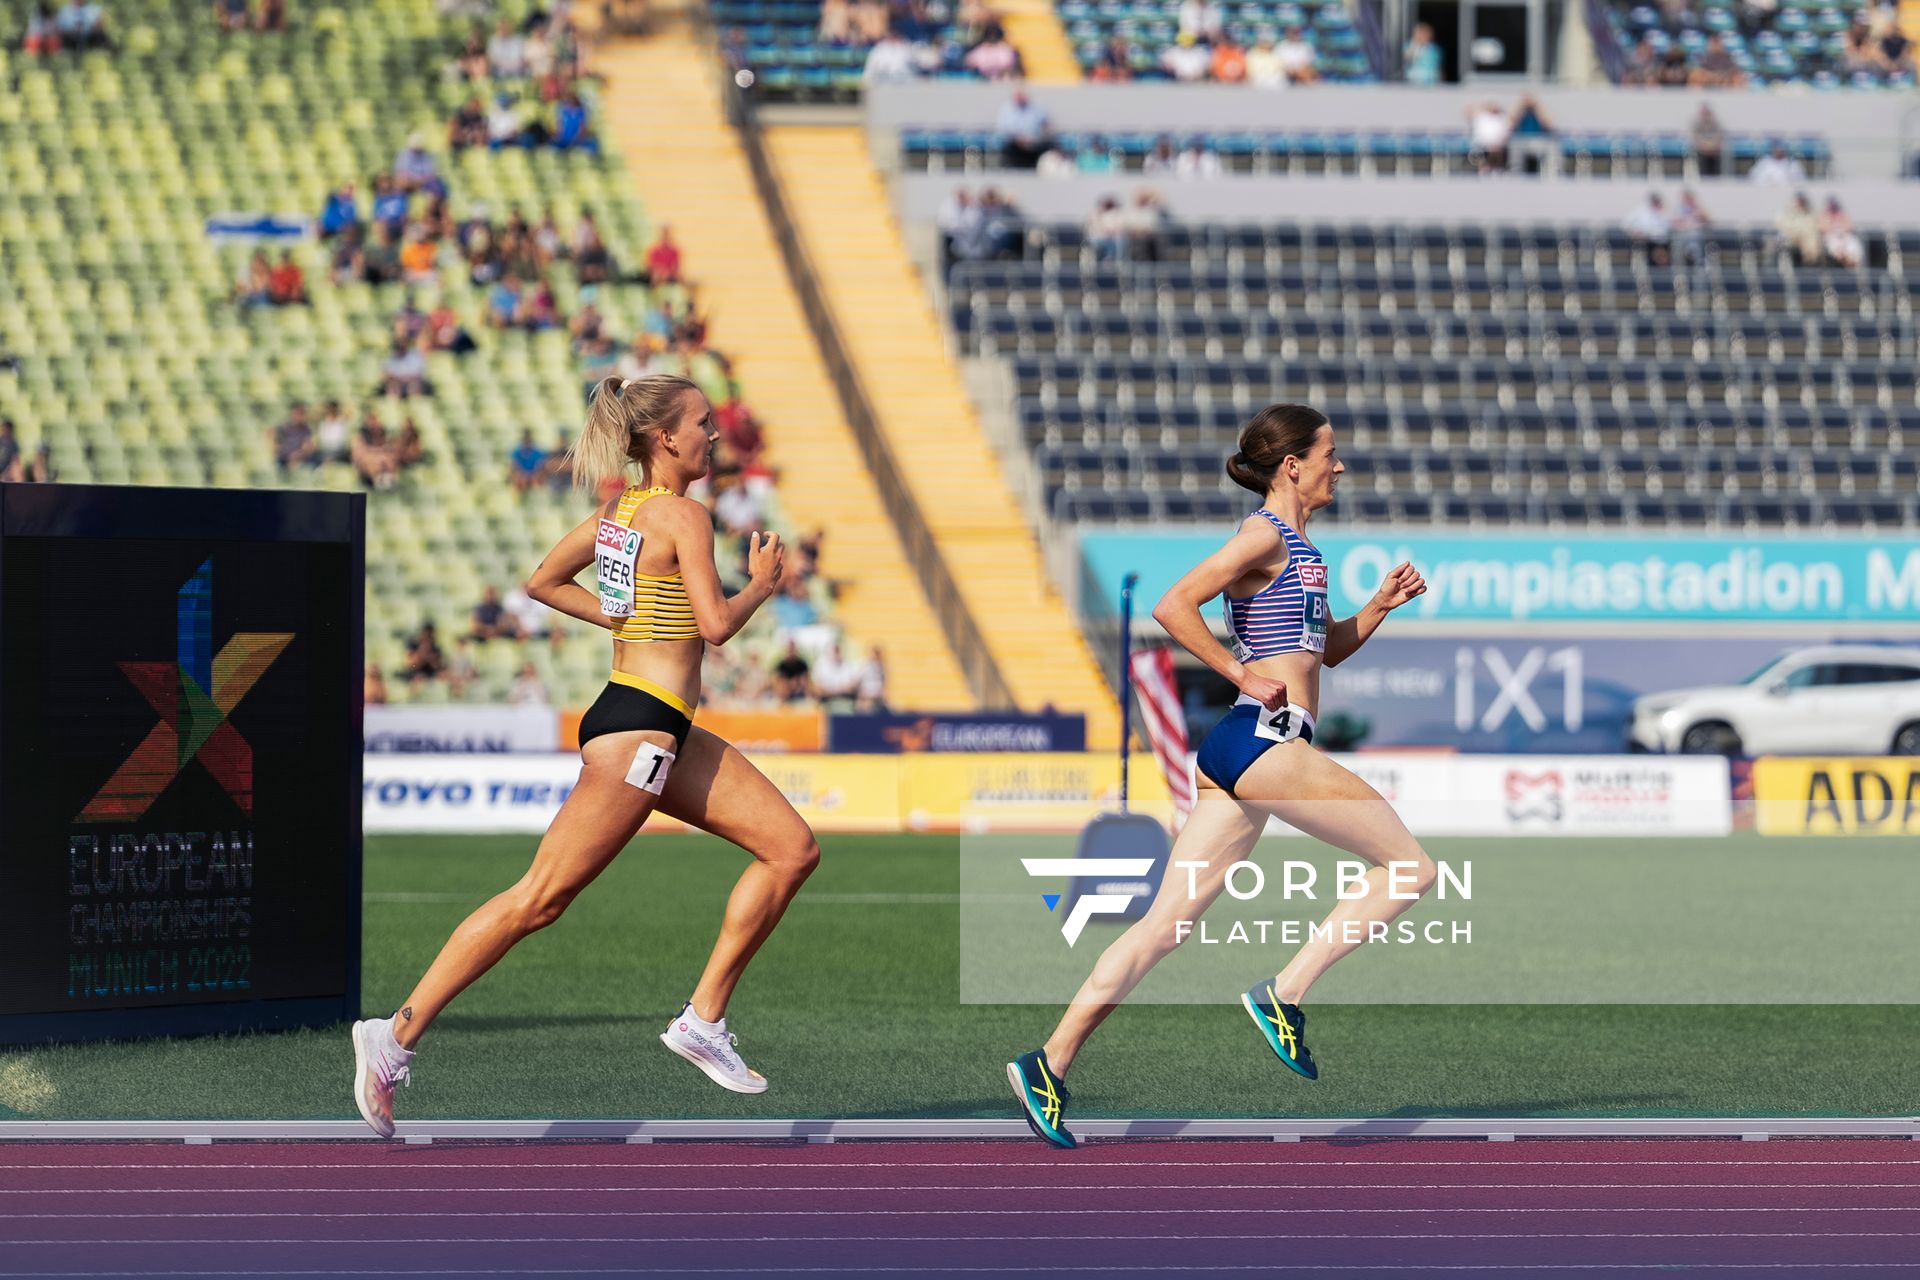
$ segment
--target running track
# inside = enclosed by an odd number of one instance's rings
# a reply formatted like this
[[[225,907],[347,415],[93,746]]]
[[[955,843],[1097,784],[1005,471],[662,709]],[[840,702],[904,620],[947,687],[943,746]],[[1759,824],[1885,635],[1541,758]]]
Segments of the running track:
[[[1427,1141],[1094,1142],[1073,1154],[1012,1142],[869,1142],[832,1144],[582,1143],[22,1144],[0,1145],[0,1276],[504,1276],[978,1274],[1628,1275],[1675,1270],[1717,1276],[1920,1275],[1920,1143],[1894,1140]]]

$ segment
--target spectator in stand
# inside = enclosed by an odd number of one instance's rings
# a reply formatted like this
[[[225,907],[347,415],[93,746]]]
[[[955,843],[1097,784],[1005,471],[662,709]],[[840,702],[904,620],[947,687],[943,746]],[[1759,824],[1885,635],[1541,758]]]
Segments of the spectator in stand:
[[[1689,85],[1692,75],[1685,50],[1676,43],[1668,47],[1654,71],[1653,83],[1660,87],[1673,88],[1683,88]]]
[[[798,575],[783,580],[778,593],[772,600],[774,616],[781,631],[791,634],[820,624],[819,612],[813,600],[807,579]]]
[[[243,308],[271,305],[273,301],[272,292],[272,272],[270,263],[264,251],[256,251],[250,257],[234,287],[231,301]]]
[[[509,19],[501,19],[492,38],[487,43],[486,52],[490,76],[494,79],[517,79],[526,76],[528,71],[525,39]]]
[[[1690,127],[1690,143],[1698,173],[1704,177],[1719,177],[1723,172],[1724,154],[1726,137],[1723,127],[1709,104],[1703,102]]]
[[[573,235],[572,254],[578,280],[582,283],[606,283],[616,276],[616,266],[602,237],[591,209],[583,207]]]
[[[1211,69],[1212,55],[1206,37],[1185,32],[1178,35],[1174,44],[1165,49],[1161,56],[1161,68],[1178,83],[1198,83],[1206,80]]]
[[[1558,167],[1559,149],[1554,140],[1556,131],[1536,98],[1524,94],[1515,107],[1509,129],[1512,150],[1518,157],[1522,171],[1531,174],[1541,174]]]
[[[1776,141],[1772,146],[1768,155],[1756,162],[1748,174],[1749,179],[1756,183],[1786,185],[1797,185],[1805,182],[1807,178],[1805,168],[1798,159],[1790,156],[1784,143]]]
[[[1263,27],[1258,34],[1255,45],[1246,55],[1248,82],[1256,88],[1269,90],[1285,88],[1288,82],[1285,70],[1280,57],[1273,31]]]
[[[72,52],[95,48],[112,49],[113,44],[107,29],[104,9],[92,0],[69,0],[57,12],[55,18],[56,31],[62,48]]]
[[[562,430],[547,457],[543,470],[550,490],[556,493],[564,493],[571,488],[573,476],[573,464],[570,441],[566,431]],[[564,630],[555,630],[554,642],[557,647],[564,636]],[[601,496],[612,497],[612,492]],[[617,494],[617,481],[614,490]]]
[[[437,160],[427,148],[427,134],[423,131],[416,131],[409,135],[404,148],[396,155],[393,167],[393,181],[395,189],[402,193],[421,191],[437,196],[445,197],[446,187],[438,172]]]
[[[287,24],[286,0],[261,0],[255,22],[256,31],[280,33],[285,32]]]
[[[1317,51],[1301,27],[1295,26],[1288,29],[1284,40],[1279,43],[1276,50],[1290,85],[1305,85],[1315,83],[1319,78]]]
[[[1006,38],[1003,30],[998,23],[990,23],[981,38],[964,56],[963,65],[986,80],[1003,80],[1017,77],[1023,73],[1019,52]]]
[[[1173,140],[1165,134],[1157,138],[1142,164],[1142,172],[1151,176],[1170,176],[1174,174],[1177,161]]]
[[[866,712],[884,710],[886,706],[886,691],[887,681],[883,650],[878,644],[870,648],[869,656],[863,666],[861,676],[856,688],[855,711]]]
[[[1657,85],[1659,78],[1659,57],[1649,36],[1643,35],[1629,52],[1626,66],[1620,82],[1625,86],[1647,87]]]
[[[250,24],[251,15],[248,10],[248,0],[215,0],[214,15],[220,30],[228,33],[246,30]]]
[[[339,285],[364,279],[365,263],[365,250],[363,228],[357,223],[346,228],[339,237],[330,259],[330,275],[334,284]]]
[[[37,447],[31,461],[27,464],[22,479],[28,483],[52,483],[57,478],[51,462],[51,446],[43,440]]]
[[[387,431],[375,411],[368,410],[351,446],[350,461],[362,483],[374,489],[391,489],[397,481],[398,465],[396,454],[389,441]]]
[[[556,123],[551,146],[559,150],[581,150],[597,156],[601,146],[594,131],[590,126],[588,109],[576,92],[567,92],[561,99],[556,111]]]
[[[1212,78],[1215,82],[1234,84],[1243,83],[1248,76],[1247,51],[1236,43],[1228,33],[1220,37],[1214,44],[1211,67]]]
[[[518,325],[523,309],[522,287],[517,275],[508,273],[493,286],[488,295],[488,324],[497,329],[505,329]]]
[[[862,74],[863,84],[904,83],[916,79],[918,74],[915,48],[896,31],[890,29],[886,36],[872,46],[865,61]]]
[[[1095,175],[1111,174],[1116,169],[1116,160],[1106,140],[1101,135],[1095,135],[1088,140],[1085,150],[1080,151],[1074,162],[1079,173]]]
[[[1911,79],[1915,72],[1912,41],[1905,35],[1897,20],[1888,21],[1877,41],[1881,68],[1889,77],[1900,79]],[[1883,5],[1878,13],[1887,15],[1888,9]]]
[[[622,358],[621,354],[610,335],[602,333],[585,344],[580,353],[580,371],[584,379],[583,399],[590,399],[593,387],[606,377],[615,375]]]
[[[427,460],[422,435],[411,415],[405,418],[394,449],[396,467],[402,471],[421,464]]]
[[[1823,231],[1819,217],[1815,214],[1805,194],[1796,194],[1790,203],[1776,218],[1777,242],[1779,249],[1788,254],[1800,265],[1810,267],[1821,266],[1823,257]]]
[[[560,323],[557,301],[550,284],[545,279],[537,280],[524,296],[521,321],[522,325],[530,330],[536,331],[558,327]]]
[[[1655,265],[1667,265],[1670,260],[1669,248],[1673,227],[1658,193],[1649,193],[1644,203],[1636,207],[1624,220],[1623,225],[1634,244],[1644,252],[1648,260]]]
[[[377,662],[369,662],[363,680],[363,703],[368,706],[385,704],[390,700],[384,676]]]
[[[1052,148],[1042,155],[1035,171],[1039,177],[1047,179],[1064,179],[1076,176],[1081,172],[1072,144],[1057,138]]]
[[[1161,238],[1170,218],[1165,206],[1156,193],[1149,189],[1143,188],[1136,191],[1132,205],[1126,213],[1130,243],[1130,256],[1136,261],[1157,262],[1161,256]]]
[[[442,677],[446,670],[446,658],[439,644],[435,627],[431,621],[426,621],[407,641],[407,652],[404,666],[399,675],[414,687]]]
[[[1099,261],[1122,261],[1127,257],[1130,239],[1127,217],[1116,198],[1109,196],[1101,198],[1089,221],[1086,240],[1092,246]]]
[[[839,47],[853,43],[853,20],[850,0],[823,0],[816,30],[816,40],[820,43]]]
[[[478,643],[484,643],[496,639],[519,639],[515,620],[505,607],[497,588],[490,586],[484,589],[482,599],[472,608],[469,638]]]
[[[1039,159],[1050,147],[1054,136],[1050,118],[1047,112],[1032,101],[1024,89],[1016,89],[1007,103],[1002,106],[996,120],[996,131],[1002,147],[1004,164],[1011,169],[1035,169]]]
[[[1125,83],[1135,80],[1133,64],[1133,48],[1124,34],[1114,33],[1103,48],[1090,77],[1096,81],[1114,83]]]
[[[303,269],[295,261],[291,252],[283,250],[279,263],[272,269],[269,279],[269,294],[274,305],[304,305],[310,302]]]
[[[383,365],[383,381],[376,393],[403,399],[433,394],[426,377],[425,359],[418,347],[396,338],[391,344],[390,351]]]
[[[471,146],[485,146],[490,139],[485,110],[478,96],[469,96],[455,112],[450,119],[448,131],[448,145],[451,150],[458,151]]]
[[[1691,82],[1696,88],[1743,88],[1746,83],[1746,75],[1739,67],[1720,34],[1716,32],[1709,35],[1706,45],[1693,68]]]
[[[329,239],[359,225],[360,221],[354,185],[349,182],[343,184],[328,195],[319,219],[319,234],[322,239]]]
[[[520,442],[510,453],[510,485],[516,493],[524,494],[537,486],[542,478],[548,454],[535,443],[531,430],[523,430]]]
[[[663,224],[660,228],[658,238],[648,252],[646,261],[650,284],[656,285],[681,283],[681,252],[673,239],[670,226]]]
[[[889,6],[884,0],[856,0],[852,7],[853,33],[855,42],[861,45],[872,45],[884,37],[892,17]]]
[[[0,482],[15,482],[22,478],[22,455],[16,434],[16,426],[11,418],[0,418]]]
[[[725,399],[713,409],[714,424],[722,439],[743,467],[751,468],[759,462],[765,444],[762,430],[755,416],[739,397],[739,383],[729,380]]]
[[[1193,137],[1175,161],[1175,176],[1181,180],[1210,180],[1222,177],[1224,170],[1222,160],[1215,149],[1201,137]]]
[[[396,240],[404,230],[409,215],[411,202],[408,193],[389,174],[379,174],[374,179],[373,220],[378,226],[386,228]]]
[[[30,56],[49,56],[58,52],[61,46],[55,14],[51,5],[42,1],[28,17],[22,48],[24,53]]]
[[[449,352],[457,356],[469,353],[476,349],[477,345],[469,333],[460,323],[454,311],[443,298],[428,316],[424,333],[430,348],[435,351]]]
[[[1873,39],[1866,23],[1857,14],[1844,33],[1842,41],[1843,72],[1850,76],[1864,76],[1877,77],[1882,68],[1877,42]]]
[[[1470,161],[1482,175],[1506,171],[1508,162],[1508,143],[1511,131],[1511,122],[1498,103],[1488,101],[1469,108]]]
[[[542,706],[550,704],[550,697],[534,663],[530,660],[523,662],[508,691],[508,702],[513,705]]]
[[[503,602],[508,613],[513,619],[516,634],[523,641],[557,638],[560,633],[550,625],[551,615],[547,607],[532,599],[526,594],[521,585],[516,584],[507,594]]]
[[[1404,78],[1408,85],[1428,87],[1441,83],[1443,76],[1443,52],[1435,41],[1433,29],[1428,23],[1420,22],[1415,25],[1403,52]]]
[[[487,145],[491,151],[521,144],[523,129],[521,115],[510,93],[503,91],[496,95],[493,107],[487,116]]]
[[[1822,246],[1828,262],[1839,267],[1855,269],[1861,265],[1864,252],[1863,242],[1837,197],[1829,196],[1820,219]]]
[[[448,70],[451,76],[460,80],[470,82],[489,79],[490,73],[486,53],[486,40],[479,32],[475,31],[469,34],[463,43],[459,54]]]
[[[466,636],[457,636],[454,642],[455,648],[442,673],[452,699],[459,700],[464,698],[468,689],[478,678],[478,670],[473,658],[470,642]]]
[[[765,507],[754,486],[744,485],[736,475],[721,477],[713,483],[711,508],[715,521],[726,534],[735,539],[743,540],[753,531],[762,527],[765,521]]]
[[[338,400],[329,400],[324,407],[315,431],[316,457],[320,463],[343,463],[349,460],[352,432],[350,421]]]
[[[1684,265],[1699,265],[1705,262],[1705,234],[1712,221],[1691,190],[1682,190],[1679,205],[1672,218],[1672,237],[1677,261]]]
[[[399,262],[402,278],[410,285],[425,285],[434,283],[438,278],[437,260],[438,242],[430,237],[423,226],[415,223],[406,229],[399,253]]]
[[[294,402],[289,409],[288,417],[275,427],[272,433],[271,447],[278,469],[284,474],[290,473],[295,467],[310,467],[317,464],[317,450],[309,420],[307,406],[301,402]]]
[[[1217,40],[1224,30],[1225,15],[1221,5],[1214,0],[1181,0],[1177,12],[1177,33],[1210,41]]]
[[[850,709],[858,694],[864,672],[864,663],[848,659],[841,641],[835,640],[812,672],[815,693],[823,703],[836,709]]]
[[[800,652],[796,641],[788,640],[783,657],[772,669],[772,680],[775,697],[781,702],[801,702],[813,696],[809,662]]]

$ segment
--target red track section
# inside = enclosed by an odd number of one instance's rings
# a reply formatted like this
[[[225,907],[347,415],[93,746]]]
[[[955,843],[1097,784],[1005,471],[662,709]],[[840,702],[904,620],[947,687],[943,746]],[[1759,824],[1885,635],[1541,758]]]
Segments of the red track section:
[[[1670,1269],[1722,1276],[1920,1275],[1920,1143],[1876,1140],[1386,1142],[1101,1142],[1068,1154],[1016,1143],[700,1144],[223,1144],[17,1144],[0,1148],[0,1276],[404,1276],[1173,1274],[1629,1274]]]

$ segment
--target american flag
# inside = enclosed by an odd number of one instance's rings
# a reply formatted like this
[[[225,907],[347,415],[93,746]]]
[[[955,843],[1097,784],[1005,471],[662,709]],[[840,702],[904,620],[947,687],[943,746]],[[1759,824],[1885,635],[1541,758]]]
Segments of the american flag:
[[[1180,830],[1193,808],[1192,762],[1182,710],[1174,676],[1174,661],[1171,649],[1163,646],[1134,652],[1131,656],[1131,676],[1141,705],[1146,734],[1165,777],[1174,807],[1174,830]]]

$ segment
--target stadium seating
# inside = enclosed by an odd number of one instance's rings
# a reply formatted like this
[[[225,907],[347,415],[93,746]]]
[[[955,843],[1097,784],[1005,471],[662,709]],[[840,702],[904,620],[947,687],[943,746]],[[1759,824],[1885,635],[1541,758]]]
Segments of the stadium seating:
[[[1216,151],[1227,172],[1285,176],[1324,173],[1436,176],[1473,173],[1468,135],[1464,130],[1348,131],[1289,130],[1196,134],[1132,131],[1105,133],[1070,131],[1057,136],[1066,147],[1078,153],[1096,136],[1106,143],[1120,171],[1137,172],[1160,141],[1172,140],[1177,147],[1196,141]],[[1564,171],[1578,176],[1698,178],[1692,147],[1686,134],[1571,133],[1559,137]],[[1001,141],[992,130],[907,127],[900,131],[902,163],[909,171],[974,172],[1001,167]],[[1732,176],[1744,176],[1777,140],[1765,135],[1738,135],[1727,138],[1725,153]],[[1825,177],[1831,169],[1831,150],[1824,137],[1808,135],[1780,140],[1813,178]]]
[[[1620,232],[1606,228],[1268,225],[1171,228],[1157,263],[1094,263],[1076,226],[1032,228],[1030,261],[960,264],[949,291],[956,329],[971,352],[1008,360],[1022,428],[1056,516],[1078,520],[1222,520],[1244,510],[1247,497],[1220,474],[1244,418],[1270,400],[1300,400],[1324,408],[1341,428],[1350,479],[1335,518],[1379,522],[1649,524],[1682,529],[1755,525],[1912,527],[1919,521],[1920,459],[1902,444],[1920,440],[1913,299],[1920,286],[1920,231],[1868,235],[1872,267],[1858,271],[1783,268],[1763,234],[1714,231],[1704,267],[1653,267]]]
[[[1316,49],[1321,78],[1333,82],[1366,83],[1377,77],[1346,7],[1339,2],[1297,4],[1294,0],[1247,0],[1226,4],[1225,31],[1239,44],[1251,47],[1263,30],[1278,34],[1299,26]],[[1140,79],[1168,79],[1159,57],[1177,38],[1179,0],[1059,0],[1058,13],[1083,69],[1092,70],[1113,35],[1124,35],[1132,48],[1134,76]]]
[[[221,35],[198,0],[129,0],[113,7],[119,50],[46,60],[0,51],[0,77],[16,85],[0,106],[0,357],[0,416],[14,417],[27,443],[48,441],[61,480],[235,486],[355,485],[343,464],[284,476],[276,470],[266,435],[294,399],[376,407],[389,425],[416,420],[429,457],[394,490],[369,497],[367,655],[390,672],[402,664],[402,635],[433,619],[449,652],[482,588],[514,584],[582,513],[578,498],[538,491],[519,499],[505,486],[506,456],[525,428],[546,448],[581,421],[583,381],[564,330],[492,332],[482,322],[484,299],[449,246],[436,285],[415,290],[424,306],[442,294],[482,345],[474,356],[430,358],[436,397],[391,403],[374,396],[390,319],[408,291],[400,285],[329,284],[326,247],[297,241],[313,305],[239,310],[227,299],[253,244],[208,240],[204,221],[230,209],[312,215],[333,185],[386,171],[410,131],[425,130],[440,151],[449,112],[469,94],[494,92],[443,75],[467,28],[425,0],[297,11],[289,33]],[[550,206],[564,229],[590,205],[617,262],[638,263],[653,235],[615,154],[475,148],[441,160],[456,219],[484,202],[496,217],[518,205],[533,219]],[[555,701],[584,701],[604,678],[605,649],[582,638],[558,650],[476,645],[474,698],[502,698],[521,659],[535,660]],[[613,333],[628,334],[659,301],[685,306],[685,291],[624,283],[599,287],[598,305]],[[549,275],[564,315],[580,300],[571,265],[558,261]],[[713,394],[725,388],[717,363],[705,356],[694,371]],[[429,683],[418,696],[445,698],[445,686]]]
[[[1614,0],[1597,8],[1611,36],[1622,51],[1631,50],[1644,36],[1658,59],[1674,46],[1684,51],[1688,66],[1695,64],[1712,34],[1718,33],[1735,63],[1754,87],[1786,83],[1806,83],[1818,88],[1913,88],[1912,72],[1892,77],[1876,70],[1847,70],[1844,37],[1855,10],[1823,0],[1781,0],[1777,5],[1757,6],[1711,0],[1696,7],[1680,6],[1670,18],[1661,6],[1638,0]],[[1752,25],[1742,28],[1743,11]]]
[[[742,45],[733,54],[755,73],[757,94],[764,100],[851,101],[859,98],[868,45],[825,43],[818,38],[821,4],[794,0],[716,0],[710,6],[713,23],[731,33],[738,32]],[[949,29],[936,28],[927,42],[938,59],[938,76],[954,78],[977,78],[961,63],[967,48]]]

